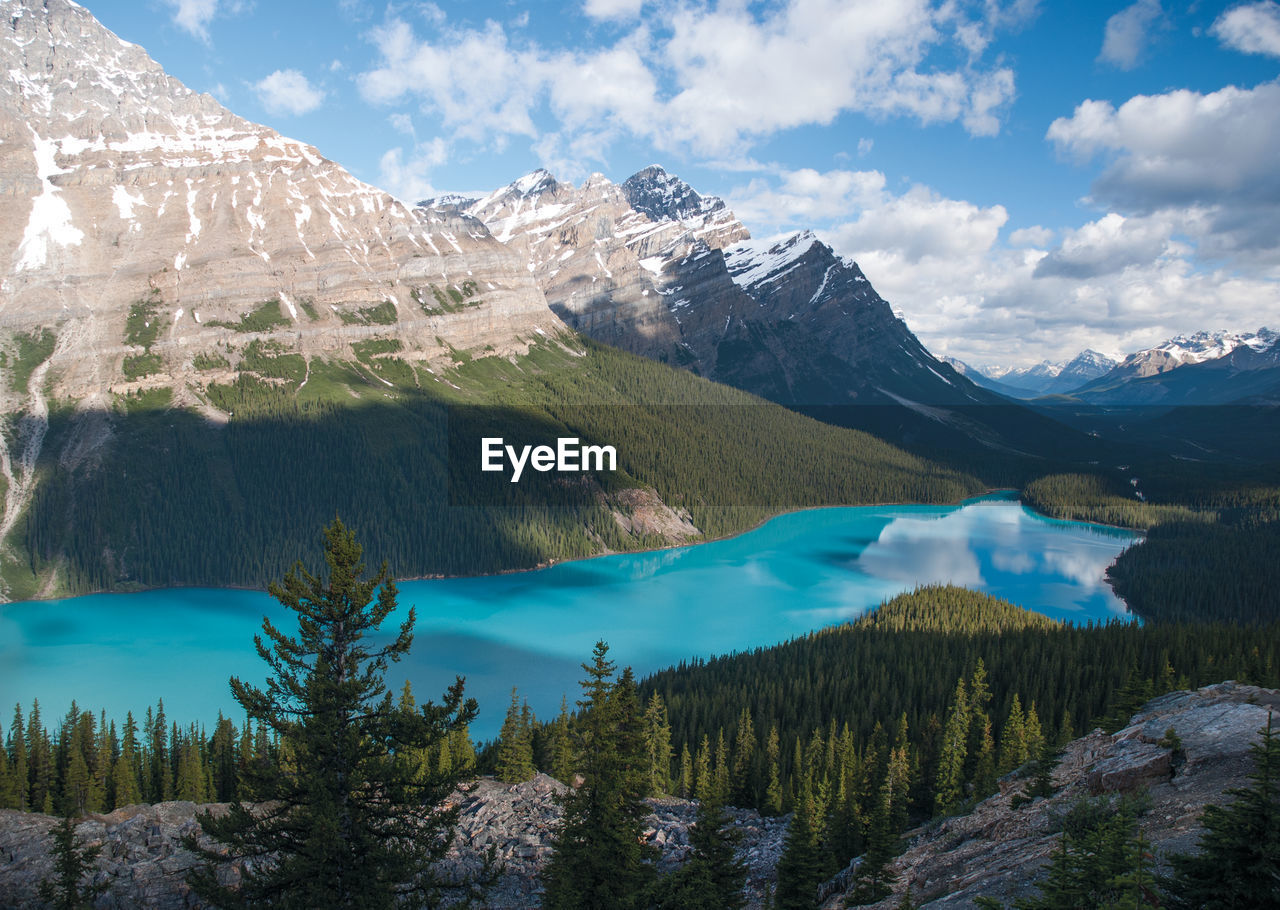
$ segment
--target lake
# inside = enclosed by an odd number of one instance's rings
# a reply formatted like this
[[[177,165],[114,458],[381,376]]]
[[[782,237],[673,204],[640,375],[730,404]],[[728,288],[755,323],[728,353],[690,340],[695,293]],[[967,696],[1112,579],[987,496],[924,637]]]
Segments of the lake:
[[[684,548],[567,562],[539,570],[505,575],[402,582],[400,608],[416,605],[418,620],[413,651],[390,675],[396,686],[409,677],[419,700],[438,697],[458,673],[482,707],[474,735],[495,736],[515,684],[540,717],[554,716],[564,693],[573,707],[583,662],[599,638],[611,643],[611,657],[642,675],[686,659],[770,645],[857,616],[895,594],[925,584],[946,582],[982,590],[1055,618],[1080,623],[1129,615],[1104,580],[1104,571],[1139,535],[1113,528],[1048,519],[1007,496],[994,495],[951,506],[881,506],[814,509],[782,515],[740,536]],[[76,699],[80,706],[122,720],[127,709],[138,715],[162,696],[170,719],[182,724],[195,720],[211,725],[218,710],[242,720],[227,686],[229,675],[261,682],[265,671],[251,644],[265,614],[289,633],[297,624],[263,592],[222,589],[167,589],[134,594],[107,594],[0,606],[0,706],[39,699],[49,725]]]

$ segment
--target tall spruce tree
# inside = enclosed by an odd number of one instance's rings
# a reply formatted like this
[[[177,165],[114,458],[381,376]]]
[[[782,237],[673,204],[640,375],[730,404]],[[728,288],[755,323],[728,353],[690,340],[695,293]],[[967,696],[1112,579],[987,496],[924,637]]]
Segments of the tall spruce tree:
[[[534,768],[532,731],[521,708],[517,688],[513,686],[510,704],[501,729],[498,750],[496,775],[499,780],[508,783],[518,783],[532,779],[536,772]],[[527,702],[524,707],[527,712]]]
[[[77,844],[74,820],[69,815],[52,831],[53,844],[51,852],[54,860],[53,875],[40,883],[38,890],[41,899],[54,910],[85,910],[93,905],[95,898],[107,889],[109,882],[93,882],[93,864],[102,847]]]
[[[737,855],[737,848],[741,840],[741,831],[732,825],[719,794],[712,793],[700,802],[695,822],[689,832],[690,853],[684,865],[661,882],[657,904],[660,910],[739,910],[747,904],[744,890],[748,868]]]
[[[1198,855],[1173,857],[1174,874],[1168,885],[1171,906],[1178,908],[1235,908],[1280,906],[1280,732],[1274,730],[1270,714],[1267,726],[1261,730],[1261,740],[1250,747],[1254,763],[1251,786],[1226,791],[1234,798],[1227,806],[1207,806],[1202,817],[1203,831]]]
[[[645,746],[648,758],[649,794],[653,796],[664,796],[671,790],[671,766],[672,756],[671,731],[665,705],[661,696],[656,693],[651,694],[644,713]]]
[[[564,796],[564,816],[551,859],[541,874],[546,887],[542,905],[549,910],[621,910],[648,905],[656,875],[653,863],[655,851],[642,841],[643,820],[648,811],[643,801],[648,785],[648,760],[644,744],[642,717],[634,678],[629,667],[614,681],[615,664],[607,658],[608,645],[601,640],[594,649],[592,664],[582,664],[587,676],[581,683],[584,691],[578,725],[583,785]]]
[[[238,887],[220,886],[208,864],[194,873],[191,882],[197,893],[221,907],[380,908],[427,905],[436,901],[440,884],[432,869],[451,839],[456,812],[438,808],[457,779],[451,776],[421,775],[404,754],[430,746],[475,718],[475,700],[464,700],[462,679],[457,680],[438,705],[429,702],[413,711],[397,707],[383,681],[388,666],[410,650],[415,613],[412,608],[397,634],[375,647],[368,642],[396,607],[397,591],[385,564],[370,578],[365,578],[362,549],[351,532],[337,519],[323,531],[327,580],[298,565],[268,589],[274,598],[297,615],[299,634],[290,637],[264,618],[264,636],[255,636],[256,649],[271,671],[264,689],[231,679],[232,694],[258,726],[259,738],[269,729],[281,743],[281,759],[253,766],[250,790],[262,803],[255,808],[237,801],[225,817],[200,816],[206,834],[230,849],[231,856],[252,859]],[[226,859],[216,850],[201,849],[191,836],[185,844],[210,863]]]
[[[784,837],[783,852],[777,865],[777,883],[773,904],[779,910],[810,910],[817,905],[817,888],[826,876],[828,863],[823,846],[823,829],[820,809],[806,774],[797,794],[793,815]]]

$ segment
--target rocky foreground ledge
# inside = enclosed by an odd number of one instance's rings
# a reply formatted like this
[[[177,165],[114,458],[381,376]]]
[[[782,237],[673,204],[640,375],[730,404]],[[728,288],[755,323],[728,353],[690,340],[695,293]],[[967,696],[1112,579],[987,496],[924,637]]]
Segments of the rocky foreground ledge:
[[[1015,810],[1010,802],[1028,781],[1011,776],[1001,781],[1001,792],[980,803],[970,814],[932,823],[907,834],[908,849],[896,862],[900,880],[897,893],[876,906],[882,910],[896,907],[908,883],[914,900],[932,908],[967,907],[984,894],[1007,902],[1032,893],[1057,842],[1057,821],[1077,800],[1146,791],[1151,805],[1139,822],[1157,857],[1195,850],[1203,806],[1223,801],[1223,790],[1246,785],[1252,762],[1247,750],[1273,710],[1280,711],[1280,692],[1227,682],[1188,692],[1171,693],[1151,701],[1116,735],[1094,731],[1068,745],[1053,779],[1060,792]],[[562,813],[555,797],[565,786],[544,774],[528,782],[509,786],[485,777],[455,794],[460,806],[459,832],[446,874],[466,874],[492,845],[506,870],[486,898],[485,907],[528,908],[539,904],[537,874],[552,852],[553,833]],[[200,830],[194,816],[199,810],[225,811],[225,806],[170,802],[152,806],[131,806],[85,820],[77,827],[81,839],[103,847],[96,867],[111,889],[94,905],[100,910],[201,908],[183,880],[195,857],[180,846],[183,835]],[[51,872],[50,835],[58,820],[49,816],[0,810],[0,908],[37,908],[36,887]],[[760,907],[773,884],[787,819],[763,818],[749,810],[728,810],[744,835],[741,851],[748,865],[751,906]],[[660,849],[663,872],[675,868],[689,852],[688,832],[698,805],[684,799],[651,800],[645,837]],[[825,886],[825,908],[841,907],[847,874]],[[1160,742],[1171,726],[1180,738],[1184,756],[1176,756]],[[220,873],[233,881],[239,871],[230,863]]]
[[[200,806],[190,802],[168,802],[150,806],[128,806],[105,815],[88,817],[76,827],[81,841],[103,847],[96,863],[98,881],[108,881],[110,888],[95,904],[96,910],[176,910],[208,906],[191,893],[184,880],[196,858],[180,845],[185,834],[200,831],[195,816],[200,811],[225,812],[225,803]],[[444,875],[463,875],[480,867],[482,857],[492,845],[505,871],[487,895],[483,906],[495,908],[527,908],[539,904],[538,872],[551,855],[554,831],[562,812],[555,798],[566,786],[541,773],[530,781],[510,786],[485,777],[454,795],[461,805],[457,838]],[[51,832],[60,820],[44,815],[0,810],[0,908],[34,908],[43,906],[37,898],[38,883],[51,874]],[[748,889],[754,906],[760,906],[773,883],[786,819],[762,818],[753,811],[729,809],[733,822],[743,833],[742,854],[749,866]],[[684,860],[689,850],[688,831],[696,816],[697,803],[678,799],[652,800],[644,836],[661,851],[660,869],[670,872]],[[232,863],[218,871],[223,880],[235,880],[240,872]]]
[[[905,835],[910,847],[895,861],[900,881],[894,895],[875,905],[876,910],[895,908],[909,884],[913,901],[927,908],[972,908],[976,897],[991,896],[1006,904],[1033,893],[1059,840],[1057,820],[1080,799],[1146,792],[1151,807],[1138,821],[1159,863],[1171,853],[1195,852],[1200,831],[1199,820],[1205,805],[1222,802],[1224,789],[1247,786],[1253,763],[1248,750],[1274,710],[1280,724],[1280,691],[1226,682],[1191,691],[1170,693],[1146,703],[1125,728],[1110,736],[1099,729],[1069,744],[1053,777],[1058,793],[1015,810],[1010,800],[1030,782],[1010,776],[1001,781],[1001,792],[980,803],[970,814],[928,824]],[[843,906],[843,889],[839,878],[827,886],[826,910]],[[1180,738],[1185,759],[1159,743],[1171,726]]]

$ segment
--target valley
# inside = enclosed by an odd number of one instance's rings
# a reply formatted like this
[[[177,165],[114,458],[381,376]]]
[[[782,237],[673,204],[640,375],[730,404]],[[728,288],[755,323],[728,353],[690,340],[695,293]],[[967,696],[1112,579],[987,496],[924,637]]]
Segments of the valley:
[[[997,202],[1007,175],[950,200],[902,171],[945,157],[950,142],[857,138],[845,118],[803,113],[824,98],[814,79],[784,104],[812,151],[787,171],[768,157],[795,153],[752,120],[692,152],[690,133],[769,107],[769,86],[736,80],[642,104],[653,55],[700,16],[723,18],[655,72],[676,81],[716,64],[728,42],[794,6],[708,4],[702,12],[593,2],[563,13],[595,41],[661,20],[596,59],[520,42],[538,17],[505,10],[476,32],[453,7],[374,13],[355,2],[244,39],[277,41],[282,68],[265,77],[172,75],[174,40],[215,72],[214,32],[239,18],[279,14],[255,4],[165,5],[147,22],[104,0],[104,14],[137,27],[158,58],[72,0],[0,0],[0,491],[0,698],[16,708],[0,734],[0,906],[77,905],[403,907],[474,895],[481,906],[654,910],[855,905],[1051,907],[1055,886],[1136,909],[1214,888],[1222,851],[1277,841],[1279,808],[1238,844],[1200,843],[1238,787],[1280,769],[1259,705],[1280,700],[1280,335],[1259,325],[1274,308],[1264,242],[1231,260],[1235,232],[1191,265],[1195,234],[1234,221],[1201,200],[1180,220],[1157,205],[1075,228],[1032,224]],[[927,3],[928,38],[868,38],[868,45],[913,59],[946,39],[969,55],[965,72],[903,72],[865,98],[963,89],[1003,17],[1039,14],[988,6],[986,26]],[[1083,155],[1080,119],[1130,116],[1104,102],[994,139],[1003,77],[993,71],[967,114],[940,95],[911,103],[924,125],[939,116],[1001,156],[1033,135]],[[233,109],[316,136],[351,92],[363,100],[333,141],[352,168]],[[435,169],[484,157],[506,169],[477,192],[445,193],[429,177]],[[348,33],[327,64],[307,41],[339,14]],[[401,138],[370,166],[370,110]],[[1099,146],[1110,157],[1091,192],[1104,193],[1136,152]],[[888,108],[856,114],[877,129],[906,115]],[[1147,251],[1162,270],[1155,278],[1127,258]],[[486,106],[527,76],[527,95]],[[746,54],[763,73],[775,46]],[[605,155],[625,135],[639,150]],[[983,856],[1012,850],[986,875]],[[1193,870],[1157,885],[1153,871]],[[840,145],[808,144],[829,128]]]

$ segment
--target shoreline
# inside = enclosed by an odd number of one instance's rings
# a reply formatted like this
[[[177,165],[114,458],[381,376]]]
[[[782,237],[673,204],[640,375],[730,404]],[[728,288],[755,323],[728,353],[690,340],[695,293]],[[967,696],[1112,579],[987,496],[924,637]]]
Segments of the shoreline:
[[[504,569],[494,572],[467,574],[433,574],[417,576],[396,576],[391,579],[396,583],[458,579],[478,579],[543,571],[567,563],[586,562],[607,557],[659,553],[730,540],[758,530],[768,523],[784,516],[819,510],[893,508],[897,507],[958,508],[1003,494],[1012,494],[1005,501],[1016,501],[1034,514],[1045,519],[1127,532],[1141,538],[1147,531],[1098,522],[1058,518],[1036,510],[1026,503],[1019,489],[1002,487],[987,489],[981,493],[947,503],[890,502],[854,504],[820,504],[781,509],[740,530],[714,537],[705,537],[694,541],[628,550],[611,550],[584,556],[549,560],[530,567]],[[185,584],[148,586],[120,589],[105,589],[73,594],[0,602],[0,612],[7,605],[23,603],[47,603],[92,596],[133,595],[155,591],[220,590],[242,591],[268,594],[265,586],[229,583],[212,585]],[[1126,601],[1112,587],[1112,593],[1124,603],[1127,611],[1136,617]],[[1104,573],[1104,581],[1110,589],[1112,584]]]

